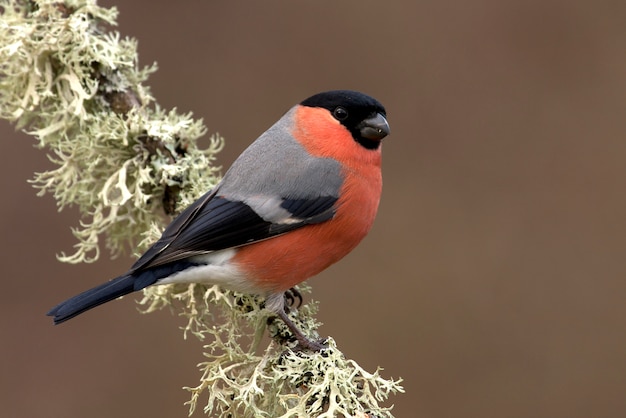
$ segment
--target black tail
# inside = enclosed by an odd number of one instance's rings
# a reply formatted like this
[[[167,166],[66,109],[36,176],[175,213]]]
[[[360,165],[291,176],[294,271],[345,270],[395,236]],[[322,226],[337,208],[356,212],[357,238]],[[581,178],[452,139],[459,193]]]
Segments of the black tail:
[[[54,323],[58,324],[68,320],[88,310],[112,300],[130,293],[136,290],[135,285],[136,277],[125,275],[111,280],[101,285],[86,291],[63,302],[51,309],[46,315],[53,316]]]

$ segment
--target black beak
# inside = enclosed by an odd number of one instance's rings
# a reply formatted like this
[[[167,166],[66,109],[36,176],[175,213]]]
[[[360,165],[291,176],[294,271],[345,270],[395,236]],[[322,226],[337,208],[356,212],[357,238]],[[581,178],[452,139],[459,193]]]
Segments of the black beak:
[[[376,113],[375,115],[369,118],[363,120],[357,127],[362,137],[367,139],[374,140],[381,140],[385,137],[390,133],[390,128],[388,123],[385,117],[381,113]]]

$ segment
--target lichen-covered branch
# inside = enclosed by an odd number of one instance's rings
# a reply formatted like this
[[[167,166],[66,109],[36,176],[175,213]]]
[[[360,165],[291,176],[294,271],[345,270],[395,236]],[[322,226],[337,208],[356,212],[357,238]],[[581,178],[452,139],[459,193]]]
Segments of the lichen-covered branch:
[[[217,417],[362,417],[392,417],[391,408],[378,405],[392,394],[405,391],[400,385],[401,380],[385,379],[380,376],[380,369],[373,373],[366,372],[355,361],[345,358],[332,338],[327,339],[328,348],[319,353],[291,350],[297,343],[281,321],[270,318],[269,326],[267,314],[262,308],[262,299],[221,291],[218,286],[176,285],[176,292],[163,291],[163,287],[152,288],[149,295],[141,303],[148,305],[148,312],[166,306],[182,306],[180,315],[186,318],[185,335],[191,333],[207,343],[204,347],[206,360],[197,365],[202,372],[200,385],[186,388],[192,395],[189,404],[191,415],[197,408],[202,396],[208,397],[203,410],[208,416]],[[293,320],[315,340],[319,338],[317,330],[321,324],[315,319],[318,303],[310,302],[297,309],[292,308]],[[260,343],[266,327],[272,339],[267,347]],[[307,294],[311,292],[307,285],[300,285],[300,292]]]
[[[78,206],[83,218],[74,233],[78,240],[74,254],[60,256],[66,262],[87,262],[97,260],[102,239],[114,256],[125,250],[137,248],[138,240],[154,225],[162,225],[164,211],[172,215],[218,182],[218,171],[211,163],[222,146],[221,138],[214,136],[208,149],[200,150],[195,141],[207,131],[201,121],[174,111],[164,111],[154,104],[148,88],[142,84],[156,67],[137,68],[137,42],[106,29],[115,24],[117,10],[98,7],[94,1],[61,1],[4,1],[0,29],[0,117],[16,122],[17,127],[33,135],[47,152],[56,169],[36,174],[33,183],[41,192],[53,194],[60,209],[70,205]]]
[[[98,258],[103,242],[113,256],[126,251],[136,252],[149,246],[160,234],[167,220],[217,183],[220,174],[213,163],[224,142],[218,135],[212,135],[208,149],[199,150],[196,140],[207,132],[201,121],[173,110],[167,111],[157,106],[144,83],[156,67],[138,68],[137,42],[114,31],[117,10],[98,7],[94,0],[37,1],[31,0],[0,0],[0,117],[15,123],[16,127],[32,135],[56,167],[36,174],[32,182],[41,194],[53,194],[60,209],[73,205],[79,208],[82,218],[74,231],[77,241],[75,253],[59,257],[64,262],[92,262]],[[273,417],[391,416],[390,409],[378,405],[393,393],[403,391],[399,380],[383,380],[378,371],[370,374],[342,355],[331,338],[327,349],[317,354],[293,351],[294,341],[281,321],[272,321],[259,298],[199,285],[170,285],[147,288],[141,302],[146,313],[168,306],[186,318],[184,336],[191,334],[206,342],[199,384],[191,389],[190,413],[196,410],[202,396],[206,398],[204,411],[212,416]],[[297,309],[292,306],[291,317],[313,338],[317,338],[316,303],[310,302]],[[266,329],[272,338],[268,345],[262,342]]]

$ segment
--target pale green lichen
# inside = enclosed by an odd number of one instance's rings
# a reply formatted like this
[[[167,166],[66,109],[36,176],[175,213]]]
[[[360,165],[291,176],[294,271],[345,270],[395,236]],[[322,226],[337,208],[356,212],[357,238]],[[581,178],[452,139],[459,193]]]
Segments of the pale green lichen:
[[[40,1],[0,0],[0,116],[36,138],[57,168],[36,174],[32,182],[41,194],[50,193],[56,199],[59,209],[72,205],[77,206],[83,218],[73,232],[78,240],[74,254],[60,256],[65,262],[88,262],[98,259],[102,240],[113,255],[145,248],[158,238],[169,215],[174,214],[215,185],[219,179],[218,170],[212,162],[224,143],[220,137],[213,136],[207,149],[200,150],[195,141],[207,131],[200,120],[158,108],[143,82],[157,67],[137,68],[137,42],[109,29],[115,24],[117,10],[98,7],[94,0]],[[141,302],[146,313],[168,306],[185,316],[184,336],[193,335],[205,342],[204,355],[207,359],[199,365],[202,375],[198,386],[191,388],[190,415],[204,396],[204,413],[220,417],[391,416],[390,408],[378,405],[392,393],[403,392],[398,380],[385,380],[377,372],[368,373],[338,350],[333,339],[328,338],[328,348],[318,353],[297,351],[286,327],[278,320],[267,322],[270,317],[260,298],[200,285],[171,285],[148,288]],[[292,318],[310,338],[317,339],[316,303],[308,303],[291,312]],[[267,328],[271,337],[267,344],[263,338]]]
[[[370,373],[361,368],[355,361],[345,358],[331,337],[326,340],[328,348],[316,353],[299,350],[283,323],[272,318],[270,313],[264,310],[260,298],[222,290],[216,286],[208,287],[200,285],[173,285],[152,288],[142,302],[151,311],[167,306],[180,306],[180,315],[186,317],[185,336],[189,333],[208,343],[204,347],[205,361],[198,365],[202,373],[200,385],[188,389],[192,395],[189,405],[191,415],[198,408],[201,397],[205,396],[204,413],[214,417],[368,417],[391,417],[391,407],[383,407],[378,403],[387,400],[390,394],[404,391],[400,385],[401,380],[383,379],[378,372]],[[292,319],[313,339],[319,339],[318,328],[321,324],[315,320],[318,303],[310,302],[291,310]],[[267,327],[272,338],[267,346],[262,345],[262,336]],[[309,286],[300,285],[299,290],[305,294],[310,293]]]
[[[156,106],[149,106],[153,100],[143,83],[156,66],[138,69],[136,41],[102,29],[107,25],[115,25],[117,10],[98,7],[95,2],[74,0],[65,2],[3,1],[0,25],[0,117],[16,122],[17,127],[36,137],[58,168],[36,174],[33,183],[41,192],[53,194],[60,209],[72,205],[77,205],[84,219],[73,231],[78,240],[74,254],[60,256],[66,262],[90,262],[98,258],[102,237],[114,256],[136,246],[136,239],[154,223],[162,223],[163,199],[168,197],[166,191],[172,191],[171,213],[187,205],[217,182],[218,170],[212,165],[215,155],[222,147],[222,139],[213,135],[209,148],[201,151],[195,141],[207,131],[201,121],[192,119],[191,115],[180,115],[174,110],[167,112]]]

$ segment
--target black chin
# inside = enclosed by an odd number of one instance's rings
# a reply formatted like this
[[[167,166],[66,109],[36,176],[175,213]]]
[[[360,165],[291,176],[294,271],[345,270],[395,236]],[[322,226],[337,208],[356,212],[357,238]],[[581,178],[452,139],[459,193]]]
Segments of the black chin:
[[[356,140],[360,145],[369,150],[375,150],[379,148],[381,144],[381,140],[373,140],[361,137],[356,137]]]

